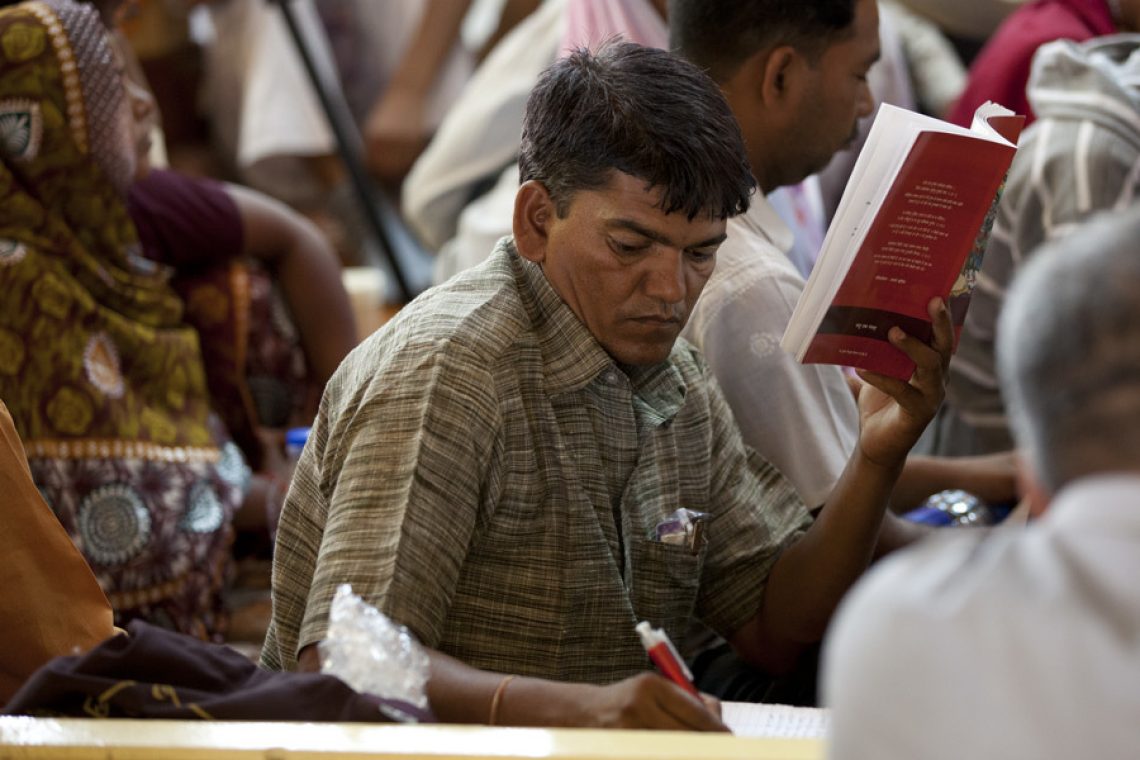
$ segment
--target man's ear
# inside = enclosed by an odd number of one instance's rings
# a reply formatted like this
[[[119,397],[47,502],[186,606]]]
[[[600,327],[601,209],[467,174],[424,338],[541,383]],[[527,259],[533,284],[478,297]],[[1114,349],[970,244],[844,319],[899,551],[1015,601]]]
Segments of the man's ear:
[[[545,258],[550,225],[556,215],[555,203],[544,185],[534,180],[529,180],[520,186],[516,194],[513,218],[513,231],[516,247],[521,256],[535,263],[541,263]]]
[[[769,108],[782,104],[793,94],[792,89],[795,84],[794,79],[797,74],[797,67],[803,63],[801,54],[792,46],[786,45],[774,48],[767,52],[766,56],[758,61],[760,77],[759,85],[762,99]]]

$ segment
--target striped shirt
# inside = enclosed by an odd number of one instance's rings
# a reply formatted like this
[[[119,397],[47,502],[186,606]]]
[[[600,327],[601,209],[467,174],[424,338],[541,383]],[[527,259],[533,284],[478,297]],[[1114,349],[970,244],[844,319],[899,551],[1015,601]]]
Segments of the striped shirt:
[[[262,660],[270,668],[291,668],[300,649],[325,637],[330,603],[338,583],[351,583],[355,592],[410,629],[421,642],[479,668],[567,681],[612,682],[649,667],[633,626],[644,618],[680,640],[694,616],[719,633],[730,635],[758,611],[767,575],[779,552],[805,530],[811,518],[781,473],[744,446],[727,405],[695,349],[680,340],[666,363],[634,369],[618,367],[550,286],[540,268],[520,257],[507,237],[486,263],[419,297],[351,354],[330,381],[281,515],[273,576],[274,613]],[[697,552],[655,540],[655,527],[680,506],[709,513],[705,540]]]
[[[1140,56],[1131,55],[1137,48],[1135,37],[1107,37],[1081,44],[1061,40],[1044,47],[1036,60],[1030,97],[1040,118],[1021,137],[1018,153],[1013,161],[964,325],[958,349],[951,363],[946,400],[931,426],[932,452],[944,455],[984,454],[1009,449],[1013,442],[997,375],[995,351],[997,324],[1007,288],[1038,246],[1077,231],[1082,223],[1097,211],[1129,209],[1140,190]]]

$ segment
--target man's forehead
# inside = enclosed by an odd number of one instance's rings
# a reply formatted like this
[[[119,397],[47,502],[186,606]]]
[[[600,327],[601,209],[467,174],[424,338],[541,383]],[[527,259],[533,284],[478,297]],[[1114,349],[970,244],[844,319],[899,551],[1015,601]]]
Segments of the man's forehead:
[[[664,210],[667,199],[667,189],[660,185],[654,185],[648,180],[613,169],[609,174],[605,183],[594,188],[577,190],[570,198],[570,206],[576,202],[583,201],[592,205],[604,205],[611,214],[643,214],[650,218],[657,217],[664,219],[687,218],[685,211],[676,211],[666,214]],[[712,217],[704,214],[698,214],[696,219],[706,219]]]

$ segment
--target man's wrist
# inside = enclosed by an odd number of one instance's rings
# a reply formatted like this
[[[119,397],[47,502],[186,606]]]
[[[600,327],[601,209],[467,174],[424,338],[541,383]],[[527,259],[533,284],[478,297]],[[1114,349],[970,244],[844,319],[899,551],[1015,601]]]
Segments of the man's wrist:
[[[900,455],[891,455],[880,458],[872,457],[865,452],[861,444],[856,446],[854,454],[854,465],[863,472],[877,477],[888,478],[893,482],[897,480],[905,467],[908,452],[904,452]]]

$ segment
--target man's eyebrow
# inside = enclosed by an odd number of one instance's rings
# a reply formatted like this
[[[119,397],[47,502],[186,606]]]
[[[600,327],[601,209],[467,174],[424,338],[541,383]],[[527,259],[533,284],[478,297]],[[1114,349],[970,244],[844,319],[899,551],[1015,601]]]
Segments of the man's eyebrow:
[[[676,247],[674,242],[663,234],[647,228],[633,220],[623,218],[611,219],[606,223],[609,227],[629,230],[660,244],[672,247]],[[721,244],[727,237],[727,233],[723,232],[717,236],[687,247],[691,249],[703,248]]]

